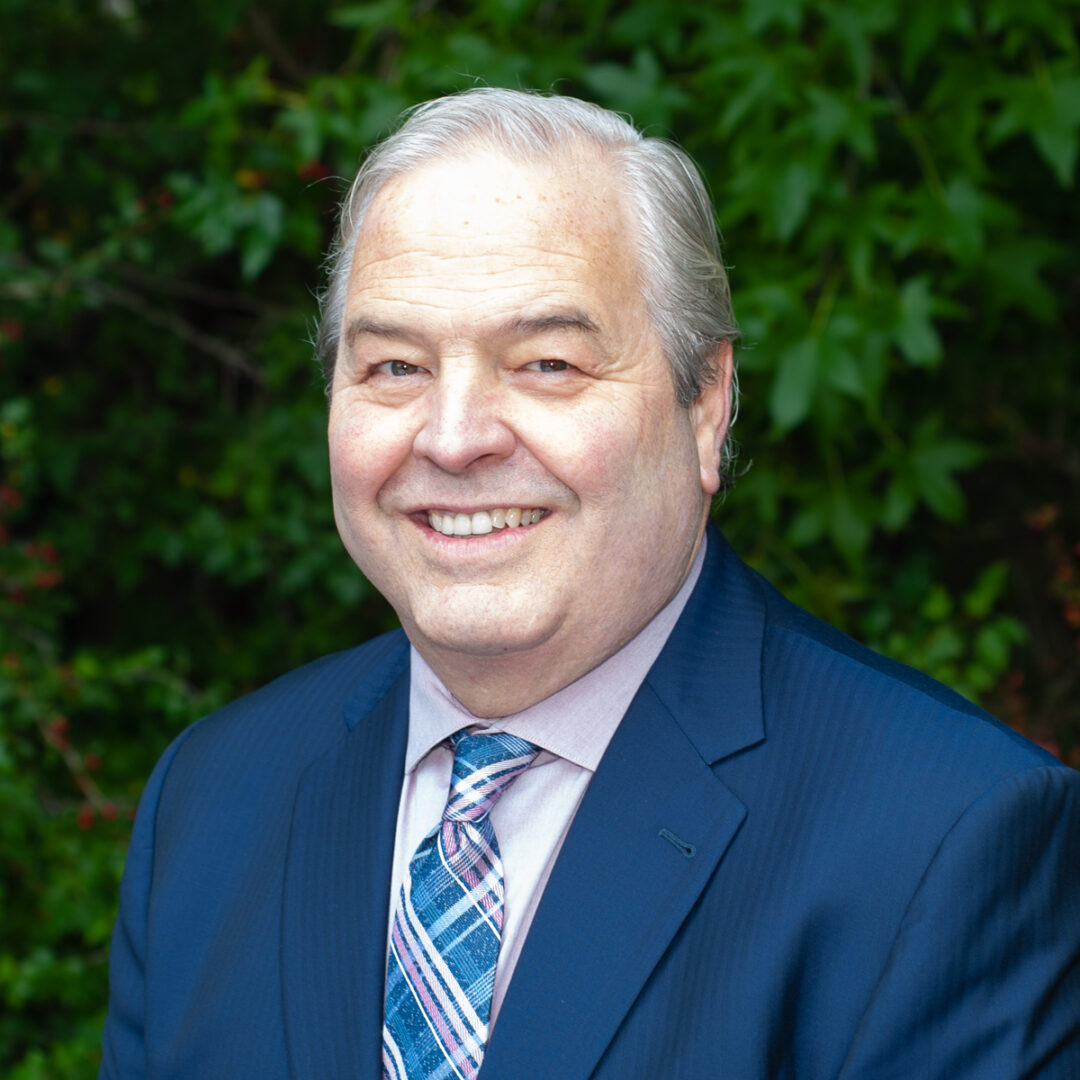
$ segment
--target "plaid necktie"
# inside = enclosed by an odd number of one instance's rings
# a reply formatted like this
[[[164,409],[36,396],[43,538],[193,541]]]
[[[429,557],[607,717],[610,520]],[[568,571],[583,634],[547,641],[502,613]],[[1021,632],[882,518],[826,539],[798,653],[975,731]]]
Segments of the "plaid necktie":
[[[470,735],[462,730],[450,738],[455,754],[450,792],[442,820],[420,844],[409,865],[408,881],[402,886],[394,916],[388,962],[382,1056],[384,1080],[475,1080],[487,1041],[493,985],[503,923],[503,868],[489,812],[506,788],[537,756],[537,747],[508,733]]]

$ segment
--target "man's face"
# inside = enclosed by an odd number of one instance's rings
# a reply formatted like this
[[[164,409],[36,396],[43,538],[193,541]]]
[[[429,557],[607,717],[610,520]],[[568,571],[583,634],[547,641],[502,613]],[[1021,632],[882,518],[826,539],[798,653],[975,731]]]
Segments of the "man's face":
[[[329,440],[336,520],[344,543],[360,568],[393,605],[414,645],[464,702],[454,674],[509,661],[534,677],[535,701],[588,671],[624,644],[674,595],[691,566],[717,477],[718,445],[726,424],[726,385],[710,388],[691,409],[677,407],[669,370],[640,293],[633,227],[606,166],[589,153],[546,164],[515,164],[496,152],[478,151],[461,160],[432,164],[391,183],[376,198],[358,236],[332,393]]]

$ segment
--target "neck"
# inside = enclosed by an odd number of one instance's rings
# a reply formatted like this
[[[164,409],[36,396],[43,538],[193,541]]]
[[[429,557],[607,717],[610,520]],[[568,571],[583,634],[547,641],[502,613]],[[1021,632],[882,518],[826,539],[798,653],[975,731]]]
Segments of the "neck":
[[[496,656],[473,656],[447,651],[423,642],[414,642],[418,651],[457,701],[478,718],[485,719],[509,716],[521,712],[557,692],[592,670],[620,649],[626,641],[617,641],[597,656],[583,657],[579,655],[558,659],[545,649],[531,650],[527,653]],[[638,632],[638,628],[624,640],[629,640]]]

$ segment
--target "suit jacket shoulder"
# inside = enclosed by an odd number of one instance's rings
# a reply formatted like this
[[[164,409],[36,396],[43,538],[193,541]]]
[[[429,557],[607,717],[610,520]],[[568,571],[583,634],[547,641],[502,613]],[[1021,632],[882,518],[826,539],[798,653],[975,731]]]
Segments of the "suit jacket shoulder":
[[[758,575],[754,574],[766,607],[766,629],[762,674],[766,711],[776,736],[789,735],[785,724],[806,713],[819,717],[814,736],[835,750],[844,741],[858,764],[860,752],[867,754],[862,768],[882,767],[892,773],[909,774],[915,783],[922,773],[927,784],[942,781],[963,798],[1015,772],[1031,768],[1066,768],[1057,759],[954,691],[921,672],[874,652],[790,602]]]
[[[316,790],[320,790],[319,764],[353,760],[346,747],[367,741],[380,747],[370,799],[387,816],[393,813],[406,731],[401,684],[407,684],[408,642],[398,630],[359,647],[315,661],[222,708],[182,732],[159,761],[141,799],[121,887],[120,908],[110,954],[110,1000],[101,1075],[109,1078],[233,1076],[288,1076],[282,994],[283,901],[289,850],[339,853],[362,881],[382,873],[376,867],[386,856],[350,855],[348,831],[336,840],[318,822],[308,829],[296,824],[296,808],[304,780],[314,769]],[[324,787],[348,789],[349,771]],[[395,707],[373,712],[375,704],[388,701]],[[377,904],[381,885],[369,891]]]
[[[289,672],[207,716],[185,731],[165,755],[162,764],[169,771],[164,790],[182,792],[186,814],[191,800],[214,802],[217,792],[233,806],[252,799],[262,801],[279,781],[291,789],[305,766],[346,737],[349,715],[365,714],[407,667],[408,643],[399,629],[352,649],[325,656]]]

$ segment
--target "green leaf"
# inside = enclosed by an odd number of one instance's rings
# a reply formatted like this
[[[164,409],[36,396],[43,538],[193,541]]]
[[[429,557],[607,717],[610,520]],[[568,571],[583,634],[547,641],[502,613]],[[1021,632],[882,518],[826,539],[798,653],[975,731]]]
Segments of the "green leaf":
[[[967,175],[951,178],[944,189],[944,201],[950,217],[949,228],[945,241],[958,256],[969,260],[977,257],[985,248],[985,231],[984,220],[987,214],[988,200]]]
[[[949,618],[953,610],[952,598],[946,589],[940,585],[934,585],[924,600],[920,608],[921,614],[926,618],[935,622],[941,622]]]
[[[1057,67],[1043,71],[1041,78],[1003,80],[1002,109],[990,127],[990,138],[996,142],[1026,132],[1062,187],[1073,186],[1080,136],[1080,75],[1073,70]]]
[[[984,450],[969,440],[937,435],[941,425],[936,418],[930,418],[916,429],[906,467],[910,470],[911,488],[938,516],[950,521],[958,521],[962,518],[965,505],[962,492],[952,474],[972,467],[984,459]]]
[[[869,387],[863,369],[855,355],[848,349],[832,341],[830,334],[823,347],[825,376],[827,385],[859,401],[865,402],[869,395]]]
[[[979,661],[992,671],[1003,672],[1007,669],[1012,643],[1007,632],[996,621],[979,628],[974,643],[974,654]]]
[[[1047,237],[1028,237],[1018,235],[1014,238],[995,245],[988,251],[983,264],[987,279],[987,293],[999,310],[1019,310],[1045,324],[1051,324],[1058,316],[1062,300],[1046,283],[1054,262],[1067,250]]]
[[[901,287],[899,293],[899,317],[895,336],[898,347],[910,363],[918,365],[936,365],[941,359],[943,350],[940,338],[933,324],[932,317],[933,301],[929,277],[919,276],[907,280]]]
[[[982,462],[985,458],[985,452],[982,447],[968,440],[958,438],[946,437],[926,442],[919,445],[912,458],[920,467],[942,472],[949,472],[966,470]]]
[[[649,45],[660,50],[662,55],[670,55],[684,45],[686,26],[680,16],[667,7],[659,4],[638,3],[629,5],[609,23],[611,39],[625,45]],[[529,0],[512,0],[516,3],[523,3]]]
[[[846,55],[855,86],[864,86],[868,83],[872,51],[873,31],[896,16],[889,5],[880,3],[873,5],[863,5],[841,4],[824,6],[822,12],[836,41]]]
[[[967,37],[974,31],[974,21],[969,7],[963,3],[920,3],[910,5],[906,11],[906,24],[901,39],[904,76],[909,79],[916,74],[919,64],[948,31],[958,32]]]
[[[585,71],[584,78],[587,86],[612,108],[630,111],[639,125],[668,127],[673,113],[689,104],[690,99],[680,88],[666,80],[659,63],[650,49],[642,47],[635,50],[632,67],[605,62],[590,65]]]
[[[740,76],[732,89],[731,95],[724,101],[718,124],[718,131],[721,136],[730,135],[757,107],[774,98],[776,85],[775,73],[767,63],[745,62],[736,58],[730,67]]]
[[[946,472],[916,466],[917,486],[918,494],[937,515],[949,521],[957,522],[962,519],[965,506],[962,491],[951,475]]]
[[[834,493],[830,504],[829,521],[829,532],[835,544],[849,561],[855,561],[863,555],[869,543],[872,532],[871,523],[856,505],[847,492],[841,490]]]
[[[498,54],[496,46],[486,37],[472,31],[463,31],[452,34],[448,43],[451,54],[456,59],[455,70],[472,79],[480,76],[484,69],[494,63]]]
[[[898,476],[894,478],[887,489],[882,509],[881,521],[884,528],[890,532],[895,532],[907,523],[916,505],[916,495],[907,479]]]
[[[1059,124],[1039,126],[1033,133],[1033,139],[1038,150],[1057,178],[1060,185],[1067,188],[1073,187],[1079,143],[1077,129]]]
[[[285,210],[281,198],[265,192],[257,195],[251,203],[250,226],[244,241],[242,259],[242,274],[245,279],[252,280],[262,271],[276,250],[284,232],[285,224]]]
[[[778,173],[773,190],[773,217],[778,238],[783,241],[790,239],[805,218],[818,178],[817,173],[805,161],[794,160]]]
[[[769,408],[773,421],[780,430],[785,431],[794,427],[805,419],[809,412],[819,378],[820,360],[819,342],[815,339],[806,338],[786,350],[781,356],[772,385],[769,398]]]
[[[406,17],[407,5],[401,0],[372,0],[370,2],[345,6],[331,12],[329,18],[331,23],[344,28],[357,29],[374,29],[386,26],[397,26]]]
[[[1006,560],[998,560],[985,567],[981,572],[975,584],[963,597],[963,608],[968,615],[981,619],[985,618],[994,607],[1007,584],[1009,569]]]
[[[778,25],[790,31],[797,31],[803,22],[803,9],[807,0],[754,0],[746,6],[746,26],[751,35],[758,36],[772,25]]]
[[[863,160],[871,160],[875,151],[875,140],[869,111],[862,103],[842,94],[820,87],[810,86],[807,91],[811,106],[805,127],[814,137],[816,143],[825,148],[831,148],[837,144],[850,145]]]
[[[787,532],[787,541],[792,547],[797,549],[817,542],[824,533],[826,525],[826,514],[823,506],[817,503],[813,503],[802,508],[796,515]]]

